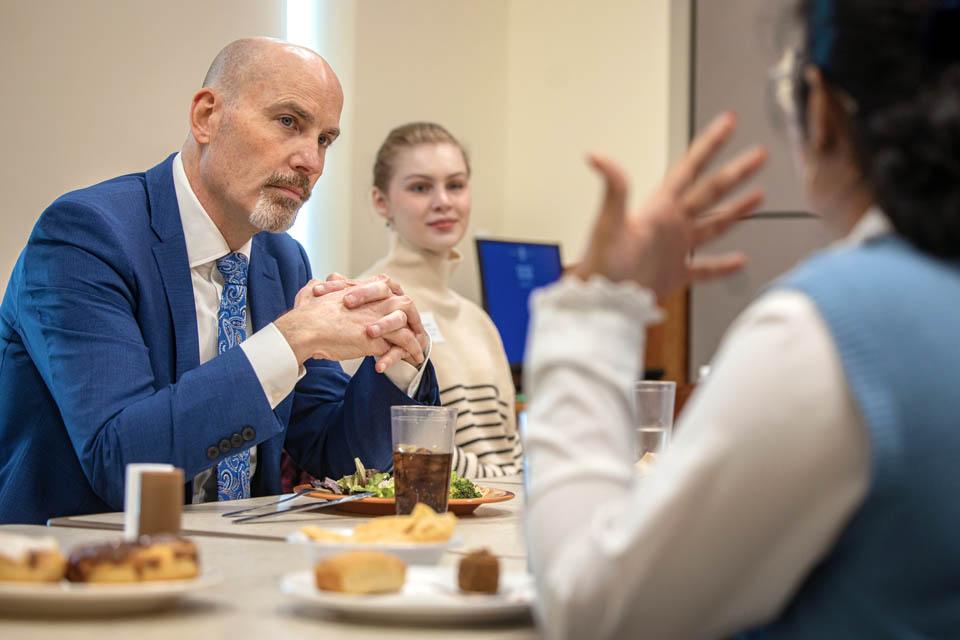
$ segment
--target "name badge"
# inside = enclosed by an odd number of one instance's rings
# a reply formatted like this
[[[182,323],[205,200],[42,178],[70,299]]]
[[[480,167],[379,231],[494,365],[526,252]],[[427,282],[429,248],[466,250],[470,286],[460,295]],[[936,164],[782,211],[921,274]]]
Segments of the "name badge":
[[[421,320],[425,330],[433,344],[443,343],[445,340],[441,331],[432,312],[427,311],[420,313]]]

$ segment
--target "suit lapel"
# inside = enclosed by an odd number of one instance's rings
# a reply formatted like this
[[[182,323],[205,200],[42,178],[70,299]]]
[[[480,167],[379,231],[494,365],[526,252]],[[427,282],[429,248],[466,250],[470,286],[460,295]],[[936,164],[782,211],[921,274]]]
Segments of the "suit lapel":
[[[273,321],[281,314],[287,310],[287,305],[280,282],[278,266],[275,258],[267,252],[264,246],[264,238],[262,233],[254,236],[251,248],[250,269],[248,276],[248,307],[250,311],[253,330],[257,331]]]
[[[199,351],[195,305],[191,277],[182,225],[173,182],[172,155],[163,162],[147,172],[146,179],[150,207],[151,225],[159,240],[152,248],[162,280],[174,330],[176,360],[175,369],[175,380],[180,378],[184,373],[199,366]]]
[[[248,307],[250,311],[253,330],[258,331],[270,323],[287,310],[287,305],[281,284],[277,261],[265,248],[265,234],[261,233],[254,236],[251,248],[250,269],[248,276]],[[285,436],[281,435],[260,444],[260,455],[267,473],[279,473],[279,468],[268,468],[270,464],[277,465]],[[274,408],[274,414],[281,423],[286,424],[290,414],[292,396],[289,396]]]

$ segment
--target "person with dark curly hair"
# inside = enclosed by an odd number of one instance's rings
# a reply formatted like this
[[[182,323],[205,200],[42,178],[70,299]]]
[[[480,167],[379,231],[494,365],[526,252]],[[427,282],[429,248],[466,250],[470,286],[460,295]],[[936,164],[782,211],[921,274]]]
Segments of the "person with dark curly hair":
[[[960,628],[960,511],[954,504],[959,491],[960,342],[955,337],[960,296],[960,3],[955,0],[805,0],[797,4],[802,38],[785,56],[774,77],[800,160],[800,174],[812,208],[835,233],[838,241],[774,283],[736,322],[721,346],[708,377],[681,418],[677,439],[643,480],[632,471],[631,393],[645,326],[656,318],[655,300],[701,275],[736,269],[743,257],[726,255],[709,266],[688,262],[689,252],[756,207],[760,195],[748,193],[718,214],[702,216],[762,165],[764,150],[750,150],[707,177],[702,171],[733,130],[734,117],[724,114],[701,136],[637,213],[626,213],[627,179],[615,164],[598,156],[592,160],[608,187],[585,257],[574,274],[535,297],[526,384],[532,398],[525,449],[529,457],[527,540],[538,589],[537,617],[549,638],[645,638],[871,639],[956,637]]]

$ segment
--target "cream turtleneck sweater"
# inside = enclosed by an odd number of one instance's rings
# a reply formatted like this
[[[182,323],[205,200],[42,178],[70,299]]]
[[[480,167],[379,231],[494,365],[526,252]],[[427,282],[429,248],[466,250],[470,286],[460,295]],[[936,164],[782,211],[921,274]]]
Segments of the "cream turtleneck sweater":
[[[430,358],[435,367],[442,405],[458,407],[458,416],[453,467],[460,475],[477,478],[514,474],[521,471],[522,450],[516,427],[515,410],[515,391],[511,374],[499,333],[489,317],[481,308],[449,288],[450,275],[463,258],[453,249],[447,257],[419,249],[397,238],[388,255],[370,267],[362,277],[385,273],[398,282],[417,307],[431,336],[432,344]],[[361,360],[341,363],[350,375],[357,369]]]

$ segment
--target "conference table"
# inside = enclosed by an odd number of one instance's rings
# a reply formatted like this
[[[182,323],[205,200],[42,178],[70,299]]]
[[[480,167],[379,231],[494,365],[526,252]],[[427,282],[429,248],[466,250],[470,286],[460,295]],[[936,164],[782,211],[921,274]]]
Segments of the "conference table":
[[[194,591],[169,609],[122,616],[105,615],[39,615],[27,613],[0,613],[0,638],[23,639],[42,638],[102,640],[104,636],[149,640],[156,638],[252,639],[315,638],[373,639],[394,638],[488,638],[521,639],[539,637],[529,617],[500,622],[467,623],[426,621],[410,623],[378,618],[344,617],[299,601],[282,592],[279,585],[285,575],[312,568],[304,548],[286,541],[287,536],[306,524],[328,527],[351,527],[369,518],[328,509],[276,515],[259,523],[235,524],[220,514],[227,511],[272,502],[276,496],[229,502],[185,506],[182,521],[183,532],[198,545],[203,574],[214,576],[220,581],[207,589]],[[468,551],[485,546],[500,557],[502,571],[526,571],[527,563],[521,527],[523,488],[520,478],[511,477],[480,483],[516,493],[515,500],[482,506],[472,515],[459,518],[456,533],[461,542],[444,553],[440,565],[455,566]],[[65,550],[75,545],[119,539],[123,526],[122,512],[53,518],[47,525],[3,525],[0,532],[56,538]],[[278,507],[263,507],[267,511],[307,502],[311,498],[296,498]]]

